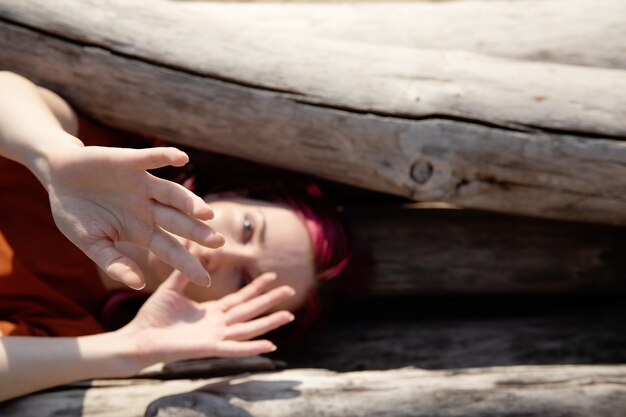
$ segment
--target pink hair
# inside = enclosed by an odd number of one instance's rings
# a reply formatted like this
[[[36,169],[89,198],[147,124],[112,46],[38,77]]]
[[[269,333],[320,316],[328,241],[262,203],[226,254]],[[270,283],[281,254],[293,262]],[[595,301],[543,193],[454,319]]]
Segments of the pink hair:
[[[281,200],[301,218],[305,225],[310,237],[314,253],[316,272],[317,279],[327,280],[338,276],[344,269],[350,258],[349,246],[344,229],[338,222],[335,213],[331,213],[327,207],[323,210],[315,210],[314,205],[307,203],[307,201],[286,195]],[[323,197],[320,190],[315,184],[310,184],[307,188],[307,194],[319,199]]]
[[[303,221],[307,229],[313,247],[316,277],[321,282],[327,281],[337,277],[344,271],[351,258],[350,245],[344,228],[339,221],[336,210],[323,197],[321,190],[314,184],[309,184],[305,189],[305,194],[289,192],[279,193],[272,200],[286,205]],[[276,331],[278,341],[283,347],[302,343],[323,324],[322,315],[325,312],[319,290],[315,289],[310,292],[296,315],[296,319],[289,327],[288,331]]]

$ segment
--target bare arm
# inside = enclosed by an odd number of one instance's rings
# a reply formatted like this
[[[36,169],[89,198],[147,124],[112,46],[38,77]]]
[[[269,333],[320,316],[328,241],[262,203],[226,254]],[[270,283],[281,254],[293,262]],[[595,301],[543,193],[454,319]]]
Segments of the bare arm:
[[[106,333],[98,335],[75,338],[63,337],[48,338],[40,337],[0,337],[0,401],[2,401],[50,387],[84,379],[131,376],[136,367],[129,341],[120,337],[115,333]]]
[[[213,213],[203,200],[180,185],[154,177],[147,170],[169,165],[181,166],[187,163],[188,156],[175,148],[129,149],[86,146],[72,134],[76,132],[76,116],[67,103],[57,95],[47,90],[39,88],[25,78],[9,72],[0,72],[0,155],[19,162],[31,170],[48,191],[53,217],[61,232],[112,278],[135,288],[141,288],[145,282],[142,270],[134,261],[116,248],[116,243],[128,242],[147,249],[171,266],[182,271],[199,285],[208,285],[210,279],[205,269],[172,235],[184,237],[204,246],[215,248],[223,244],[223,237],[213,231],[204,221],[212,218]]]
[[[78,133],[78,119],[77,115],[69,104],[61,97],[52,91],[42,87],[36,86],[40,96],[61,125],[64,131],[76,137]]]
[[[249,340],[287,323],[293,319],[293,315],[285,310],[254,319],[259,315],[277,305],[294,294],[293,289],[285,286],[266,291],[276,277],[272,274],[264,274],[242,289],[219,300],[202,303],[194,303],[181,295],[188,281],[180,273],[174,272],[158,289],[142,308],[135,319],[125,327],[115,332],[75,338],[10,337],[0,337],[0,402],[53,386],[85,379],[121,377],[128,377],[154,363],[213,356],[229,357],[259,354],[273,351],[276,347],[268,340]]]
[[[0,74],[0,141],[0,155],[24,165],[31,170],[44,185],[49,182],[49,174],[47,164],[48,155],[55,150],[62,150],[66,148],[74,148],[84,146],[80,140],[68,132],[76,129],[76,116],[67,103],[57,95],[45,89],[40,89],[28,80],[14,73],[3,71]]]

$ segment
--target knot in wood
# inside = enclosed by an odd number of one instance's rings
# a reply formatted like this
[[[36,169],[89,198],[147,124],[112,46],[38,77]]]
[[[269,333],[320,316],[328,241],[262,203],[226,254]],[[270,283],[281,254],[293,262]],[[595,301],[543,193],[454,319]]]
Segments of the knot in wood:
[[[429,161],[423,160],[416,160],[412,165],[410,174],[413,180],[419,184],[423,184],[429,180],[432,175],[433,171],[433,165]]]

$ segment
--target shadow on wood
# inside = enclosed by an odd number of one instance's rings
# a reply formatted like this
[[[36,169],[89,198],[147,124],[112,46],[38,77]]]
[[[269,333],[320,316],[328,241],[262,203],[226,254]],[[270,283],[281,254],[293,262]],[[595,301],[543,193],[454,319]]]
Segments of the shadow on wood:
[[[359,285],[364,293],[371,296],[446,294],[603,294],[625,293],[626,287],[626,228],[567,222],[552,221],[459,210],[409,208],[387,205],[346,207],[343,216],[348,224],[357,250],[354,263],[365,262],[358,256],[370,258],[371,267],[351,279],[355,281],[351,287],[354,292]]]

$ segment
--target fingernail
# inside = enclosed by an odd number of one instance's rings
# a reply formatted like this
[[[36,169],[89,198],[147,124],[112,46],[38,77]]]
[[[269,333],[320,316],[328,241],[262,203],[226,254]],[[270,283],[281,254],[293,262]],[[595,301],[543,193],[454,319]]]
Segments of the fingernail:
[[[289,322],[291,322],[295,320],[295,316],[292,314],[290,314],[289,318]]]
[[[291,288],[289,288],[289,292],[291,296],[294,296],[296,293],[295,289]]]
[[[212,282],[211,279],[210,275],[207,273],[204,278],[198,284],[201,286],[210,287]]]
[[[272,352],[277,350],[277,346],[272,344],[272,346],[270,352]]]
[[[140,285],[138,286],[129,286],[133,289],[138,291],[141,290],[142,290],[146,287],[146,283],[145,282]]]

